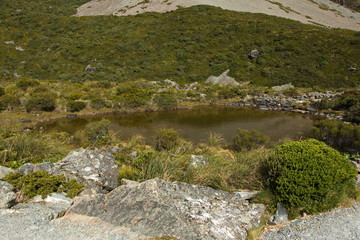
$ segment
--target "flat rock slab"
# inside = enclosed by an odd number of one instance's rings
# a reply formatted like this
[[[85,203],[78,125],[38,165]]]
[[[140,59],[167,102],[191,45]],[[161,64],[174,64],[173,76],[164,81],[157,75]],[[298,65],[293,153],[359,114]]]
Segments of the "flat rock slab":
[[[102,221],[129,230],[147,238],[171,236],[180,239],[224,240],[237,239],[245,239],[247,235],[247,230],[258,226],[262,215],[264,211],[264,206],[260,204],[251,204],[247,201],[240,199],[238,195],[217,190],[207,187],[199,186],[176,182],[172,183],[157,179],[153,179],[136,185],[127,185],[121,186],[107,194],[101,194],[84,196],[76,198],[73,205],[69,210],[67,214],[76,214],[99,218]]]
[[[315,216],[311,216],[301,219],[299,219],[276,231],[271,232],[271,231],[266,232],[258,239],[263,240],[284,240],[291,239],[314,240],[341,240],[360,239],[360,203],[356,203],[352,208],[339,208],[329,212]]]

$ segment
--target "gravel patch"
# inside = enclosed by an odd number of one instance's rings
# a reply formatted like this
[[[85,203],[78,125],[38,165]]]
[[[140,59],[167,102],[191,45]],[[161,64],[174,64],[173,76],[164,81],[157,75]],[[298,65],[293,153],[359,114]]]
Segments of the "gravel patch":
[[[51,220],[63,214],[67,206],[55,205],[33,204],[19,204],[12,209],[8,209],[0,210],[0,239],[3,240],[128,240],[118,234],[114,233],[112,228],[101,225],[90,225],[80,222],[71,221],[67,219],[59,219]]]
[[[360,239],[360,203],[355,203],[352,208],[340,208],[333,210],[330,212],[314,216],[311,216],[296,220],[293,222],[277,230],[276,227],[271,228],[260,237],[259,240],[335,240],[356,240]]]

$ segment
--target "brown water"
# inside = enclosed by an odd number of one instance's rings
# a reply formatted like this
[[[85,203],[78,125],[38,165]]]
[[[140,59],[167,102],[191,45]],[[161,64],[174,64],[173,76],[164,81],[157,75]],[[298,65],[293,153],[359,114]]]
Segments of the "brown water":
[[[134,113],[110,115],[92,116],[80,117],[76,119],[62,119],[50,122],[42,125],[46,130],[54,130],[66,132],[71,134],[82,129],[89,123],[94,121],[98,121],[104,118],[111,121],[110,129],[114,131],[119,132],[123,139],[128,139],[137,134],[144,136],[147,143],[151,143],[153,141],[156,131],[161,128],[173,128],[179,131],[181,136],[196,143],[205,141],[208,133],[213,132],[222,134],[226,141],[230,141],[236,133],[237,128],[252,130],[253,129],[259,130],[269,136],[273,140],[277,140],[286,137],[296,139],[309,134],[313,125],[313,121],[308,115],[280,112],[266,112],[254,109],[231,108],[217,107],[202,107],[189,110],[156,112]]]

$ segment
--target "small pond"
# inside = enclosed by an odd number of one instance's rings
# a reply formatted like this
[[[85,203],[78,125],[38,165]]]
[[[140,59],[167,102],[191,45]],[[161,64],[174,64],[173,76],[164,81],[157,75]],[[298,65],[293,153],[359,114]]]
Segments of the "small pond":
[[[161,128],[173,128],[179,131],[181,136],[193,142],[197,143],[205,141],[208,133],[213,132],[222,134],[226,141],[230,141],[236,133],[237,128],[252,130],[253,129],[258,130],[266,134],[274,141],[285,137],[297,139],[310,133],[313,125],[313,121],[311,117],[306,115],[282,112],[266,112],[255,109],[237,108],[213,107],[198,107],[190,110],[172,111],[150,112],[132,113],[108,115],[87,116],[74,119],[60,119],[42,124],[45,130],[53,130],[65,132],[72,134],[77,131],[83,129],[89,122],[98,121],[104,118],[111,121],[110,128],[111,130],[119,132],[123,139],[129,139],[134,135],[141,135],[145,137],[145,141],[150,144],[154,139],[156,131]]]

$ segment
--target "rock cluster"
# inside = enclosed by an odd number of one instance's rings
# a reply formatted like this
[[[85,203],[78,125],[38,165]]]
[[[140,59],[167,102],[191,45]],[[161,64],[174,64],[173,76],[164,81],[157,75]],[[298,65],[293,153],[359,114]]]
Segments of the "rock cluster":
[[[342,93],[334,93],[330,92],[324,93],[315,92],[311,92],[298,96],[290,97],[283,94],[271,95],[266,94],[260,95],[249,96],[243,101],[238,101],[227,103],[228,106],[245,107],[254,107],[266,111],[272,110],[273,111],[283,111],[303,113],[308,113],[310,114],[324,116],[330,119],[344,120],[342,116],[338,116],[331,114],[325,114],[317,111],[313,106],[316,102],[322,101],[320,100],[324,99],[328,99],[330,100]]]
[[[205,83],[209,83],[223,85],[229,85],[238,86],[239,84],[235,79],[227,75],[230,70],[227,70],[219,76],[218,77],[214,76],[210,76],[206,81]]]

